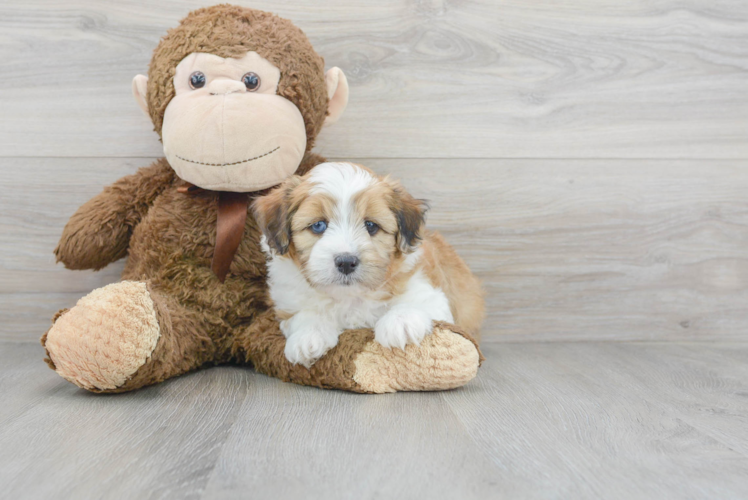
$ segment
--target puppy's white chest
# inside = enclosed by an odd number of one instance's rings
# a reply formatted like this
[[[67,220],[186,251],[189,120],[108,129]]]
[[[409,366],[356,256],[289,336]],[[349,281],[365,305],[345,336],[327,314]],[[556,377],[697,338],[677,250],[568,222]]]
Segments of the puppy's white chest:
[[[339,325],[341,329],[364,328],[372,328],[380,317],[385,314],[388,308],[388,303],[383,295],[364,291],[357,286],[341,287],[332,287],[327,290],[319,290],[310,286],[291,259],[275,256],[268,261],[270,295],[278,311],[292,315],[304,310],[314,311]]]
[[[367,328],[373,328],[379,318],[386,313],[388,306],[388,302],[364,297],[352,297],[338,303],[337,320],[338,324],[344,329]]]

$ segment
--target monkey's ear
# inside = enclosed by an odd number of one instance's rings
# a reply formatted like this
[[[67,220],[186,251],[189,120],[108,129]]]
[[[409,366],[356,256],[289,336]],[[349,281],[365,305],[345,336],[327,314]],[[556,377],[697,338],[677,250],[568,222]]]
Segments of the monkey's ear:
[[[337,67],[333,67],[326,72],[325,77],[329,101],[328,109],[328,113],[324,122],[324,126],[333,124],[339,119],[347,106],[349,93],[348,82],[342,70]]]
[[[132,91],[135,98],[139,106],[147,116],[149,114],[147,100],[147,87],[148,77],[140,74],[135,76],[132,82]]]

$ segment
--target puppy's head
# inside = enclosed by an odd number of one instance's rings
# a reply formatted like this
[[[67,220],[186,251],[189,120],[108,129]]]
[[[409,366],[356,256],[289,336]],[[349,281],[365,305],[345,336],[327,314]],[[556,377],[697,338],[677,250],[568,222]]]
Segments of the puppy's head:
[[[366,168],[348,163],[325,163],[317,166],[303,177],[294,176],[266,196],[257,199],[253,205],[255,217],[273,253],[292,258],[312,286],[357,285],[372,289],[380,287],[404,255],[413,252],[417,247],[421,237],[427,205],[424,201],[414,199],[394,180],[378,177]]]

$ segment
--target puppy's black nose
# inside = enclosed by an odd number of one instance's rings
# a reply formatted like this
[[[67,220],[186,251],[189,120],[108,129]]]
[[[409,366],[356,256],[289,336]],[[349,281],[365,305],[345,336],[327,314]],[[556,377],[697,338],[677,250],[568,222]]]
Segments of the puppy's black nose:
[[[347,254],[341,254],[336,256],[334,260],[336,266],[339,271],[340,272],[345,275],[348,275],[354,272],[359,263],[358,257],[352,254],[345,253]]]

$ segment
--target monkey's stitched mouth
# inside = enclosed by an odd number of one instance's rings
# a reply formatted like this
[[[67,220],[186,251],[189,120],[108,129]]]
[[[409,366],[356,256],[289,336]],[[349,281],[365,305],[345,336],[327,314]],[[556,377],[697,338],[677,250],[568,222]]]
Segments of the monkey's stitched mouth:
[[[174,155],[179,159],[191,163],[209,166],[232,166],[250,162],[269,155],[280,149],[280,145],[274,149],[261,155],[241,161],[229,163],[218,164],[201,162],[188,159],[182,157],[178,155]]]

